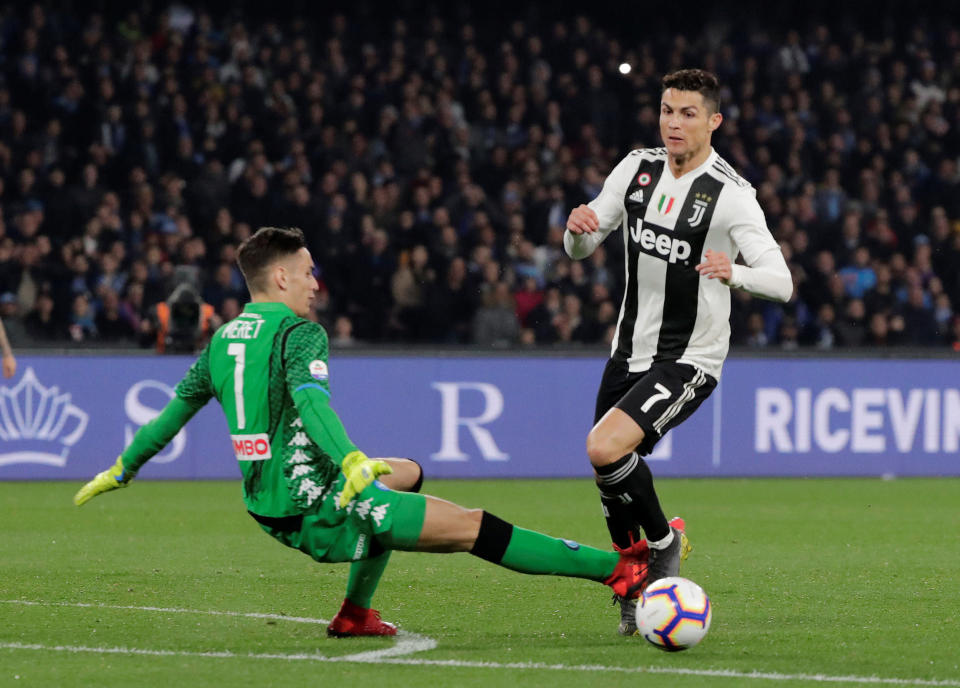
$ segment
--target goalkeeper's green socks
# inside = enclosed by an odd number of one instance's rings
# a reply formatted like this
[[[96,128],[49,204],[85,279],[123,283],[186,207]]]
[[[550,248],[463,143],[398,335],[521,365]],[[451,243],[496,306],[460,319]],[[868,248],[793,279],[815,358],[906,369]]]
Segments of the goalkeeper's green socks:
[[[367,608],[371,607],[373,597],[390,557],[390,552],[386,551],[375,557],[367,559],[356,561],[351,564],[346,593],[346,599],[359,607]]]
[[[576,577],[599,581],[604,581],[612,575],[620,559],[619,554],[582,545],[569,540],[559,539],[512,525],[484,511],[478,537],[470,553],[493,563],[522,573]]]

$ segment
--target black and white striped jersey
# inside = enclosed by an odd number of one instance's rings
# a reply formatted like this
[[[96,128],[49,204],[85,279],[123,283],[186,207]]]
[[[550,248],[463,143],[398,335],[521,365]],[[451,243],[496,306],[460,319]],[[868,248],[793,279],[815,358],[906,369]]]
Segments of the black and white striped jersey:
[[[792,279],[779,247],[768,229],[753,187],[713,150],[703,164],[676,179],[669,169],[666,148],[632,150],[611,172],[597,198],[588,204],[598,215],[600,231],[576,236],[567,230],[563,242],[570,257],[578,260],[591,254],[613,229],[623,228],[626,285],[610,356],[628,363],[630,372],[644,372],[656,361],[674,361],[691,364],[718,379],[729,347],[730,286],[741,288],[763,297],[786,302],[792,293]],[[733,265],[729,285],[717,279],[702,278],[695,269],[707,249],[728,254],[732,263],[741,252],[747,265]]]

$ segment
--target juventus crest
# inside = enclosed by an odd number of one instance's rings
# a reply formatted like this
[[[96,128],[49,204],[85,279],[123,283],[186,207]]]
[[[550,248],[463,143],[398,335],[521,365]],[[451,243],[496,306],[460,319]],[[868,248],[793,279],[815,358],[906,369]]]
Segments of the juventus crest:
[[[693,213],[687,220],[690,227],[697,227],[703,219],[705,210],[708,206],[708,202],[700,199],[695,199],[693,205]]]

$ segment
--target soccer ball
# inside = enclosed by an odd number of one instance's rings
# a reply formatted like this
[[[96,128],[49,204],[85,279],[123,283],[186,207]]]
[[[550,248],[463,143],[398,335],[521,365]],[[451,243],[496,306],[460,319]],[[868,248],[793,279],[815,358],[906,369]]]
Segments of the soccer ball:
[[[638,602],[636,610],[636,622],[639,634],[656,647],[665,651],[679,651],[694,646],[703,639],[710,627],[712,612],[709,598],[700,586],[690,580],[679,577],[668,577],[656,581],[648,586]]]

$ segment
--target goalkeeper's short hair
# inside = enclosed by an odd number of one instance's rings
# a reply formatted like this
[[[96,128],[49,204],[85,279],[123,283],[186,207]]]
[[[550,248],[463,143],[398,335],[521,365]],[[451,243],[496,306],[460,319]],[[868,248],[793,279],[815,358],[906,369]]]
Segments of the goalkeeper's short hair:
[[[262,291],[266,285],[262,284],[264,270],[276,260],[296,253],[302,248],[306,247],[305,236],[300,228],[261,227],[251,236],[241,244],[238,250],[238,264],[251,291]]]

